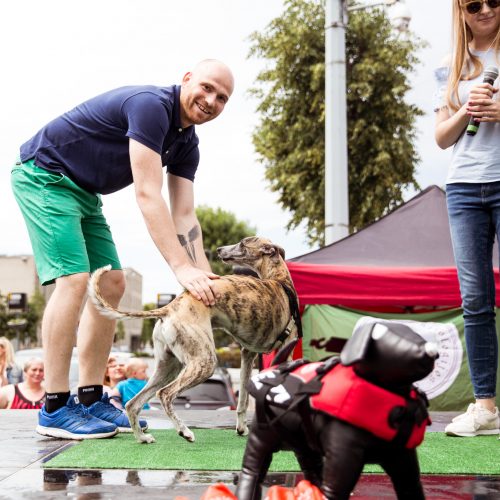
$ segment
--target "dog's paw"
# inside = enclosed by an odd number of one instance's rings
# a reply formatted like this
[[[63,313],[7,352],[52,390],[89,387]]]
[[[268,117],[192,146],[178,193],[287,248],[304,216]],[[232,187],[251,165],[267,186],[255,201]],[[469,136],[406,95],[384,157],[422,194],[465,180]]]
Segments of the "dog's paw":
[[[140,443],[143,443],[150,444],[155,442],[155,438],[150,434],[142,434],[138,437],[137,441]]]
[[[195,436],[193,432],[186,428],[186,429],[178,431],[178,434],[185,439],[190,442],[194,442],[195,440]]]
[[[236,429],[236,433],[241,436],[246,436],[250,433],[249,432],[248,426],[244,425],[246,426],[238,427]]]

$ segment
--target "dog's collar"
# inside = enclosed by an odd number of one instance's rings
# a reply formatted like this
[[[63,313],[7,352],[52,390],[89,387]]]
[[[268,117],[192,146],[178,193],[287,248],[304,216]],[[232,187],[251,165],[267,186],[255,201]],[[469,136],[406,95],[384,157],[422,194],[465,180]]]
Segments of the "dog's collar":
[[[298,337],[301,338],[303,337],[302,325],[301,320],[296,292],[290,287],[282,282],[280,283],[286,294],[288,298],[291,317],[290,322],[282,333],[278,338],[278,340],[284,341],[288,336],[290,334],[292,325],[291,324],[293,320],[297,328],[298,332]]]

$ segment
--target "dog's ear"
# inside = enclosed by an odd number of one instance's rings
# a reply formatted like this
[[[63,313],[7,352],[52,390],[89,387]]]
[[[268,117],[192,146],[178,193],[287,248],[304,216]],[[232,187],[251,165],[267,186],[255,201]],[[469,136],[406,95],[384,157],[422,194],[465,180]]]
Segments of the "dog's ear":
[[[270,245],[264,245],[262,248],[262,253],[265,255],[270,255],[268,256],[273,257],[279,254],[284,260],[285,258],[285,253],[284,249],[277,245],[273,245],[269,244]]]
[[[349,366],[354,364],[365,358],[371,339],[371,335],[374,324],[372,323],[366,323],[364,324],[356,325],[352,335],[342,349],[340,355],[341,363],[345,366]]]
[[[282,259],[285,260],[285,252],[283,248],[277,245],[275,245],[275,247],[277,250]]]
[[[352,337],[346,343],[340,355],[342,365],[353,365],[357,374],[383,387],[391,387],[407,385],[423,378],[431,372],[438,357],[437,345],[432,342],[428,342],[411,327],[407,324],[375,318],[364,318],[355,325]]]

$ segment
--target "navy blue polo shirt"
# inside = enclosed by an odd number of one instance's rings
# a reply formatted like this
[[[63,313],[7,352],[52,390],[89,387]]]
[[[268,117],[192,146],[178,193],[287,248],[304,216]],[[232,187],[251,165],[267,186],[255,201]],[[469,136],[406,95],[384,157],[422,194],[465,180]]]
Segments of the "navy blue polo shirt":
[[[182,130],[180,122],[180,85],[167,87],[145,86],[128,86],[109,91],[85,102],[50,122],[20,148],[21,162],[33,159],[38,167],[51,171],[65,174],[83,189],[93,193],[108,194],[119,190],[133,183],[129,152],[129,138],[134,139],[161,155],[163,164],[169,173],[186,178],[193,181],[199,161],[198,139],[193,125]]]

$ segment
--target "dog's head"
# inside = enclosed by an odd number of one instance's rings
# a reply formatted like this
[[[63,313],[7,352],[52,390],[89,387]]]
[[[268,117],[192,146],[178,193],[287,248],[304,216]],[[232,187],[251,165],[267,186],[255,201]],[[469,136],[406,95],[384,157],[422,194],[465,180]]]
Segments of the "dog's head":
[[[352,336],[345,345],[340,355],[341,363],[347,366],[352,365],[357,374],[376,384],[391,390],[403,389],[412,383],[425,377],[433,370],[435,360],[439,357],[436,343],[427,341],[406,324],[393,322],[385,322],[381,320],[371,319],[356,326]]]
[[[217,248],[219,258],[225,263],[249,268],[255,271],[260,275],[263,261],[267,258],[274,260],[285,259],[285,253],[282,248],[274,244],[269,239],[258,237],[247,237],[236,244]]]

